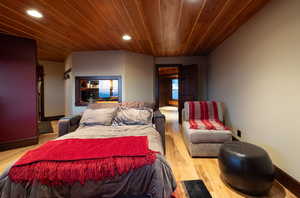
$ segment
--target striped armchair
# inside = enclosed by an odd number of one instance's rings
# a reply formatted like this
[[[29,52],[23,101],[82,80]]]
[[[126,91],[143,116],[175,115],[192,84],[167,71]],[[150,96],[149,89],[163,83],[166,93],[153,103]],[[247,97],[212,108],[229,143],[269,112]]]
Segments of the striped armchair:
[[[184,103],[184,108],[182,113],[183,119],[182,125],[183,131],[184,141],[192,157],[214,157],[218,156],[220,146],[227,141],[232,141],[232,134],[228,127],[225,126],[223,121],[223,108],[222,103],[213,101],[189,101]]]

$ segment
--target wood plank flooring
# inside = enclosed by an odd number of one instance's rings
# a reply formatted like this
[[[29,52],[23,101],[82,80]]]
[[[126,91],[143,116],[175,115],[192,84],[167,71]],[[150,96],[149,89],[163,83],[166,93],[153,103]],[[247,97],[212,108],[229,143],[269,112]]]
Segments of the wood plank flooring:
[[[192,158],[190,157],[182,138],[182,135],[180,127],[178,123],[178,115],[176,109],[168,107],[161,108],[162,113],[166,115],[167,122],[166,125],[166,157],[172,168],[175,177],[177,181],[188,180],[192,180],[199,179],[203,180],[206,186],[213,198],[251,198],[254,196],[249,196],[242,194],[238,193],[223,183],[220,177],[220,173],[217,159],[213,158]],[[262,198],[296,198],[296,196],[291,193],[280,184],[276,181],[273,186],[269,195]],[[186,198],[183,190],[181,185],[179,183],[179,188],[177,192],[180,198]]]
[[[12,163],[25,153],[27,151],[33,149],[50,140],[54,139],[58,136],[58,132],[57,121],[52,121],[54,122],[51,122],[53,129],[54,133],[49,133],[40,135],[39,138],[39,144],[31,146],[14,149],[1,152],[0,153],[0,173],[10,164]]]
[[[176,181],[202,179],[213,198],[252,198],[252,196],[243,195],[236,192],[222,182],[219,176],[220,172],[218,166],[217,159],[211,158],[192,158],[190,157],[182,139],[182,135],[180,131],[180,127],[177,121],[178,117],[176,110],[174,112],[174,108],[163,108],[162,111],[167,117],[166,132],[166,147],[167,145],[166,157],[172,168]],[[0,173],[4,170],[6,166],[12,163],[28,150],[33,149],[49,140],[53,139],[57,137],[57,123],[55,120],[52,124],[55,133],[44,134],[40,136],[39,145],[37,145],[21,148],[0,152]],[[276,181],[269,195],[263,198],[297,198],[294,195],[277,182]],[[178,198],[186,198],[181,184],[179,184],[177,192]]]

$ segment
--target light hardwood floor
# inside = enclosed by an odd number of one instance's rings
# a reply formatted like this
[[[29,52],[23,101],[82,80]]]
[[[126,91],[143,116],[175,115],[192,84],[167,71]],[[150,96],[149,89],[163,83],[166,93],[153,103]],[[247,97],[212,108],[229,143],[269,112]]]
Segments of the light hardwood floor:
[[[166,130],[166,157],[172,168],[175,177],[179,184],[178,192],[179,198],[185,198],[185,196],[179,181],[200,179],[203,180],[213,198],[251,198],[251,196],[244,195],[236,192],[222,182],[219,176],[220,172],[218,166],[217,159],[209,158],[192,158],[190,157],[182,139],[182,135],[180,131],[180,127],[178,123],[178,116],[177,111],[172,108],[162,108],[162,112],[166,115],[167,119]],[[28,150],[35,148],[49,140],[53,139],[57,137],[57,121],[51,123],[54,129],[54,133],[40,135],[39,145],[37,145],[21,148],[0,152],[0,172],[2,172],[6,166],[12,163]],[[268,197],[269,198],[297,198],[294,195],[277,182],[276,181]]]
[[[178,114],[175,108],[169,107],[165,107],[161,108],[162,114],[165,114],[167,122],[166,125],[166,157],[172,168],[175,177],[177,181],[189,180],[202,179],[213,198],[249,198],[254,197],[238,193],[223,183],[220,177],[220,173],[217,159],[211,158],[191,158],[189,154],[183,141],[180,126],[178,123]],[[297,198],[294,195],[277,182],[275,182],[269,196],[265,196],[264,198]],[[179,183],[179,192],[180,198],[186,198]]]
[[[39,144],[31,146],[14,149],[1,152],[0,153],[0,173],[9,165],[19,158],[21,156],[27,151],[33,149],[50,140],[55,139],[58,135],[57,121],[52,121],[54,122],[51,122],[54,132],[54,133],[43,134],[39,136]]]

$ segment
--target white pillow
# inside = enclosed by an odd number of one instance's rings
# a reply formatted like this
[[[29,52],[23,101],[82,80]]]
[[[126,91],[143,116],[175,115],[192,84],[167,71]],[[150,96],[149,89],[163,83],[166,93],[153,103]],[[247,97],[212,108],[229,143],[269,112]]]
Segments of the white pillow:
[[[97,109],[86,109],[84,112],[80,121],[80,124],[85,125],[103,125],[108,126],[112,125],[112,122],[117,110],[117,108],[101,108]]]
[[[137,108],[128,108],[120,107],[114,120],[115,120],[116,124],[119,125],[142,125],[151,124],[152,122],[153,110],[149,108],[135,109]]]

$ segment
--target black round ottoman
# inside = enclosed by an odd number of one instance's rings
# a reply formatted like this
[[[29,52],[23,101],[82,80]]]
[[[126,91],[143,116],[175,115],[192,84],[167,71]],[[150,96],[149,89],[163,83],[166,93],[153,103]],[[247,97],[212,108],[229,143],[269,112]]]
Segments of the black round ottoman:
[[[221,147],[218,159],[221,172],[221,176],[223,180],[232,187],[237,190],[246,194],[253,195],[264,195],[268,194],[274,180],[274,168],[271,160],[269,156],[266,151],[259,147],[249,143],[236,141],[224,143]]]

